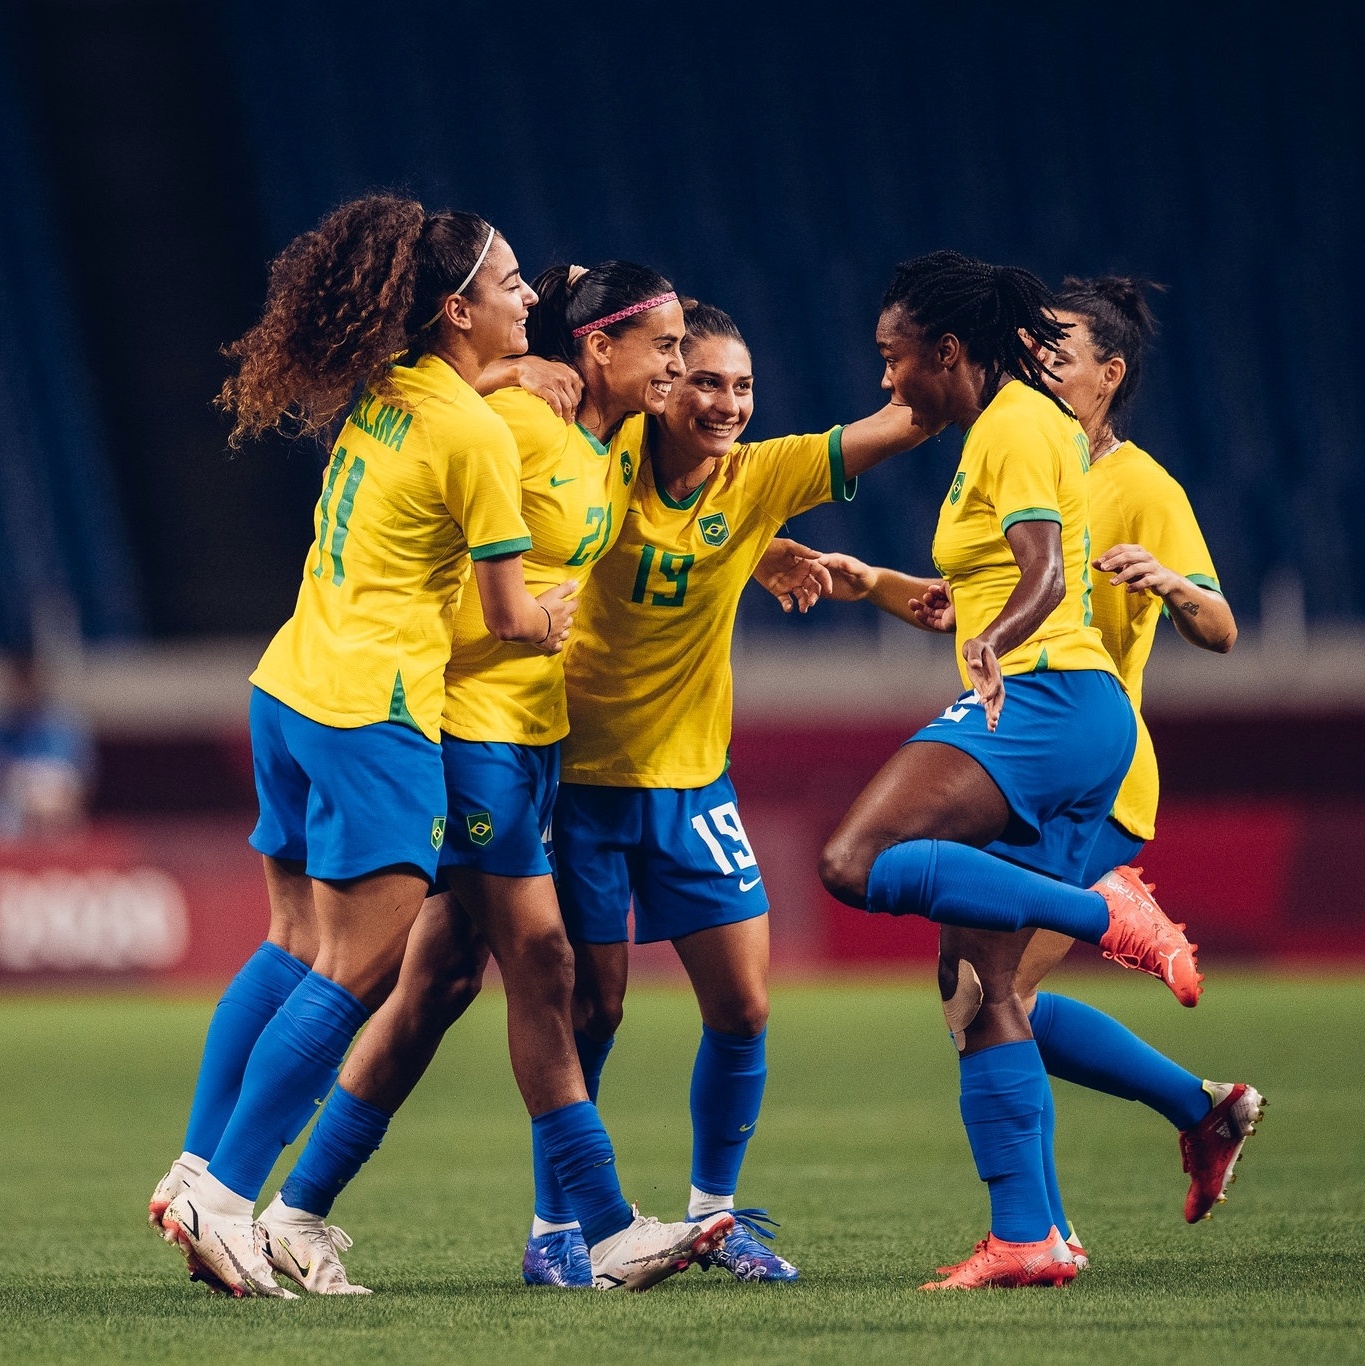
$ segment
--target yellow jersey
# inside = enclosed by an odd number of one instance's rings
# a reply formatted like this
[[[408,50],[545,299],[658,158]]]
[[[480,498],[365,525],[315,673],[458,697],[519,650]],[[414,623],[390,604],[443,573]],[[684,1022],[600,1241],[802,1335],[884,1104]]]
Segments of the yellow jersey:
[[[956,610],[959,671],[965,687],[971,686],[960,650],[963,642],[980,634],[1000,612],[1021,577],[1006,534],[1016,522],[1034,520],[1054,521],[1060,527],[1066,586],[1064,599],[1030,637],[998,660],[1005,676],[1045,669],[1117,671],[1091,618],[1091,582],[1087,484],[1090,449],[1082,427],[1049,397],[1018,380],[1005,383],[968,431],[958,468],[940,510],[931,553],[939,574],[949,581]]]
[[[271,641],[250,681],[298,712],[323,724],[347,729],[384,721],[400,721],[437,742],[453,625],[472,558],[526,551],[532,542],[520,514],[520,461],[507,423],[442,359],[426,353],[412,365],[395,365],[384,392],[367,391],[350,412],[335,442],[314,516],[315,534],[293,614]]]
[[[593,568],[616,541],[641,463],[644,414],[628,416],[606,447],[582,427],[562,421],[543,400],[517,387],[489,395],[488,404],[507,422],[520,452],[522,514],[532,539],[522,563],[528,591],[535,596],[573,577],[583,588]],[[569,727],[564,680],[564,654],[546,656],[529,645],[499,640],[486,629],[476,580],[468,586],[457,613],[446,677],[441,730],[464,740],[543,745],[562,739]]]
[[[853,495],[855,485],[844,481],[841,426],[825,433],[733,445],[701,486],[679,503],[657,486],[648,460],[641,469],[616,547],[600,562],[583,594],[565,659],[571,729],[562,747],[562,781],[594,785],[654,788],[698,788],[715,780],[725,769],[732,725],[731,639],[740,595],[775,533],[787,519],[817,505]]]
[[[1162,564],[1199,586],[1221,591],[1205,541],[1183,488],[1159,463],[1133,443],[1126,441],[1094,463],[1088,476],[1091,536],[1095,557],[1119,543],[1140,544]],[[1141,714],[1143,676],[1163,608],[1162,600],[1149,592],[1133,594],[1109,584],[1109,575],[1096,571],[1092,602],[1094,620],[1138,714],[1138,740],[1134,760],[1117,796],[1111,816],[1126,830],[1143,841],[1153,838],[1159,791],[1158,770],[1151,738]]]

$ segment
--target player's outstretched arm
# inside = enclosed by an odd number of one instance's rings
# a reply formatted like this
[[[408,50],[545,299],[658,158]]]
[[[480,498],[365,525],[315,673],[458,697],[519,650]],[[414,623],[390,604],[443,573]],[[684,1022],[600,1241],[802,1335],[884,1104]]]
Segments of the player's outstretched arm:
[[[565,423],[573,421],[582,393],[583,382],[578,372],[569,365],[528,354],[518,357],[506,357],[492,363],[481,373],[475,387],[477,392],[485,396],[503,388],[518,387],[544,400]]]
[[[576,580],[568,580],[533,598],[526,587],[520,554],[475,560],[474,569],[485,624],[492,635],[503,641],[530,645],[544,654],[556,654],[564,648],[578,604]]]
[[[848,424],[842,429],[841,444],[845,476],[851,479],[892,455],[912,449],[942,430],[943,424],[932,428],[924,426],[910,407],[892,401],[873,414]]]
[[[1201,586],[1165,567],[1140,544],[1118,544],[1091,561],[1095,569],[1111,574],[1110,583],[1115,586],[1123,585],[1130,594],[1149,592],[1162,599],[1179,634],[1190,643],[1204,649],[1220,653],[1229,653],[1237,639],[1237,627],[1231,609],[1221,592]]]

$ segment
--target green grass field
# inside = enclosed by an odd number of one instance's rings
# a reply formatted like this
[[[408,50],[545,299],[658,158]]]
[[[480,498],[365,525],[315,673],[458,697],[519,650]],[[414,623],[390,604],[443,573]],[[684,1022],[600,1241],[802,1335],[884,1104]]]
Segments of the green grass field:
[[[0,1216],[0,1359],[19,1361],[545,1362],[973,1363],[1365,1361],[1365,1094],[1360,1085],[1362,979],[1214,974],[1198,1011],[1182,1011],[1155,982],[1125,975],[1058,977],[1057,983],[1112,1011],[1202,1075],[1253,1080],[1272,1101],[1261,1133],[1250,1141],[1239,1184],[1213,1220],[1190,1228],[1180,1216],[1185,1187],[1173,1130],[1149,1110],[1058,1084],[1059,1168],[1093,1265],[1070,1289],[926,1296],[914,1290],[939,1263],[964,1257],[989,1221],[956,1112],[956,1068],[928,977],[789,984],[774,990],[768,1097],[740,1187],[741,1202],[768,1206],[783,1224],[779,1246],[803,1271],[796,1286],[748,1286],[694,1269],[643,1295],[531,1290],[520,1284],[520,1253],[530,1215],[529,1128],[506,1063],[501,993],[489,990],[447,1040],[437,1063],[332,1217],[357,1239],[347,1264],[374,1297],[236,1302],[208,1297],[145,1226],[145,1199],[179,1145],[210,999],[23,996],[0,1000],[0,1076],[5,1114]],[[681,1218],[689,1170],[688,1076],[697,1024],[690,996],[670,985],[637,986],[606,1076],[602,1104],[627,1194],[660,1218]]]

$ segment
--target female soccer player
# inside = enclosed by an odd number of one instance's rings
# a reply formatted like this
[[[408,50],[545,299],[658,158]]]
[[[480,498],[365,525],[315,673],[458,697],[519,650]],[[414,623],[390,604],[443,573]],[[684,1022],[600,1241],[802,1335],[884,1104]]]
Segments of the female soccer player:
[[[1136,731],[1131,704],[1090,619],[1085,434],[1068,408],[1052,394],[1026,336],[1051,347],[1065,336],[1047,289],[1028,272],[938,251],[900,266],[884,298],[876,335],[890,388],[932,430],[954,422],[966,435],[961,460],[940,511],[932,552],[953,596],[965,694],[901,747],[856,799],[822,852],[820,877],[839,900],[877,912],[925,915],[941,924],[939,987],[961,1057],[962,1113],[979,1173],[990,1189],[991,1231],[971,1256],[925,1288],[1061,1284],[1075,1276],[1075,1261],[1052,1222],[1040,1135],[1048,1081],[1014,983],[1029,926],[1055,929],[1095,943],[1120,962],[1162,976],[1186,1005],[1197,1001],[1198,978],[1191,946],[1161,913],[1131,869],[1117,869],[1092,890],[1081,889],[1090,851],[1132,758]]]
[[[519,509],[519,459],[509,429],[471,387],[489,361],[526,350],[526,319],[537,297],[522,280],[511,248],[489,223],[467,212],[428,213],[414,200],[376,194],[341,206],[274,261],[262,319],[227,352],[239,365],[219,399],[235,419],[231,442],[272,430],[316,436],[350,405],[327,467],[297,605],[252,674],[250,721],[260,817],[250,842],[263,856],[272,915],[268,939],[228,987],[210,1027],[182,1156],[157,1188],[149,1208],[153,1224],[185,1251],[191,1269],[238,1295],[285,1296],[255,1236],[254,1202],[281,1150],[297,1136],[328,1089],[353,1036],[388,992],[436,866],[447,820],[439,726],[453,621],[471,563],[490,630],[524,649],[558,650],[573,609],[563,586],[531,597],[519,561],[531,543]]]
[[[294,1171],[260,1219],[275,1267],[309,1290],[338,1294],[350,1288],[325,1218],[341,1189],[377,1147],[392,1116],[427,1067],[444,1033],[472,999],[489,948],[498,963],[505,988],[512,1066],[533,1122],[536,1143],[564,1188],[587,1239],[579,1271],[584,1284],[643,1289],[718,1245],[733,1219],[720,1210],[680,1225],[637,1216],[622,1197],[609,1140],[587,1095],[575,1051],[570,1011],[574,966],[554,888],[547,836],[558,778],[560,743],[568,729],[562,656],[548,657],[498,638],[485,626],[476,590],[468,594],[456,615],[440,725],[449,821],[440,860],[443,891],[427,900],[410,936],[396,990],[360,1037]],[[650,269],[612,260],[591,268],[555,266],[533,282],[541,301],[529,319],[530,342],[539,355],[572,362],[581,389],[577,422],[569,423],[520,386],[498,389],[487,402],[510,426],[520,450],[522,509],[534,543],[522,559],[530,586],[584,583],[619,534],[640,466],[644,413],[661,413],[670,388],[682,374],[683,313],[671,284]],[[502,365],[484,374],[483,387],[519,368]]]
[[[1102,574],[1094,586],[1093,617],[1138,713],[1137,752],[1094,847],[1084,881],[1095,881],[1117,864],[1131,864],[1154,833],[1159,788],[1156,756],[1140,711],[1143,676],[1160,618],[1167,614],[1183,639],[1200,648],[1226,654],[1236,642],[1237,627],[1185,491],[1150,455],[1123,436],[1124,418],[1138,389],[1144,352],[1156,326],[1140,280],[1115,276],[1086,280],[1068,276],[1057,299],[1057,319],[1070,330],[1045,356],[1053,388],[1073,407],[1091,442],[1091,469],[1087,478],[1092,546],[1107,547],[1092,563]],[[1072,998],[1036,990],[1045,975],[1066,955],[1071,939],[1041,930],[1025,950],[1017,985],[1048,1073],[1153,1107],[1178,1129],[1183,1165],[1191,1180],[1183,1213],[1191,1224],[1210,1215],[1213,1205],[1225,1199],[1235,1163],[1260,1117],[1265,1098],[1248,1084],[1204,1081],[1168,1059],[1104,1013]],[[1045,1132],[1045,1153],[1057,1227],[1066,1226]]]
[[[741,1163],[758,1119],[766,1077],[769,941],[766,895],[727,771],[732,715],[731,637],[741,592],[784,520],[818,504],[852,496],[856,475],[927,436],[908,408],[892,403],[870,417],[820,434],[741,444],[754,405],[752,360],[737,326],[721,310],[693,303],[687,314],[686,372],[648,427],[647,453],[620,539],[585,587],[566,665],[570,718],[554,824],[560,901],[577,959],[574,1035],[590,1095],[594,1096],[622,1014],[628,974],[628,914],[633,904],[635,942],[671,940],[693,984],[703,1023],[691,1086],[693,1153],[688,1219],[732,1211],[737,1222],[721,1250],[701,1260],[747,1280],[795,1280],[797,1269],[758,1240],[773,1237],[766,1210],[734,1208]],[[535,1218],[524,1264],[527,1278],[572,1283],[584,1236],[539,1141],[535,1142]]]

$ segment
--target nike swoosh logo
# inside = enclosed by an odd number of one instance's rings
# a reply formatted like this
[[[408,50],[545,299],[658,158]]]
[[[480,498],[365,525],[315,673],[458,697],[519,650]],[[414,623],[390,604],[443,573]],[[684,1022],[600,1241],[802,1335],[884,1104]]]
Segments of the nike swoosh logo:
[[[189,1201],[185,1201],[185,1206],[190,1216],[190,1235],[193,1239],[198,1240],[200,1236],[199,1223],[196,1209]]]
[[[300,1260],[286,1238],[279,1236],[278,1241],[303,1276],[307,1276],[311,1269],[312,1263],[311,1255],[306,1263]]]
[[[750,890],[761,882],[761,876],[748,880],[741,879],[739,883],[739,891],[744,892]]]
[[[752,1131],[756,1125],[756,1121],[746,1124],[741,1124],[738,1130],[742,1133],[746,1133]]]
[[[560,478],[552,475],[549,481],[551,488],[558,488],[570,482],[574,482],[577,476],[573,476],[566,478]]]

